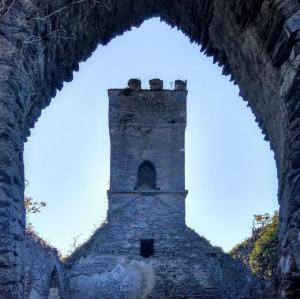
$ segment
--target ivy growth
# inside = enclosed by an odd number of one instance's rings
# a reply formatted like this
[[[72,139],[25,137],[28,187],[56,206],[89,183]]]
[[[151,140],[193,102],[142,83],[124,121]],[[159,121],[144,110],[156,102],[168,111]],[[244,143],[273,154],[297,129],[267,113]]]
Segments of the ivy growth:
[[[275,274],[279,256],[278,227],[278,212],[276,211],[273,216],[268,213],[260,215],[254,215],[252,231],[252,235],[236,246],[228,253],[234,258],[240,260],[256,274],[261,277],[266,278],[271,278]]]

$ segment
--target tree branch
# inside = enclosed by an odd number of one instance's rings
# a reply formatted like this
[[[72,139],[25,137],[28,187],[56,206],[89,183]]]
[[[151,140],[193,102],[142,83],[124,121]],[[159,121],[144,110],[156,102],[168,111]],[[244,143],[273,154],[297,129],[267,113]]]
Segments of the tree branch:
[[[82,4],[85,2],[90,2],[103,5],[109,12],[111,12],[111,8],[104,2],[99,0],[78,0],[60,8],[43,17],[39,17],[34,19],[37,20],[45,21],[49,18],[50,18],[56,14],[60,13],[65,10],[68,9],[73,6],[77,5]]]

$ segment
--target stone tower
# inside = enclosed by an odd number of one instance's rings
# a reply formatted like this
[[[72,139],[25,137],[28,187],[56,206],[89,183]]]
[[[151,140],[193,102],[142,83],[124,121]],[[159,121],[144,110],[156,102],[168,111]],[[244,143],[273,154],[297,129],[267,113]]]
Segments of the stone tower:
[[[198,235],[185,224],[185,200],[187,193],[185,189],[185,155],[184,148],[186,121],[186,100],[187,96],[186,83],[177,79],[174,90],[164,90],[162,81],[158,79],[150,80],[150,90],[141,89],[141,81],[131,78],[126,89],[112,89],[108,90],[109,102],[109,125],[111,146],[110,187],[108,194],[108,206],[107,220],[67,261],[67,276],[70,298],[75,299],[122,298],[134,299],[149,298],[155,299],[162,298],[242,299],[258,298],[255,293],[256,280],[252,276],[249,270]]]
[[[142,90],[140,81],[136,79],[131,79],[127,89],[112,89],[108,90],[109,102],[109,125],[111,146],[110,187],[108,194],[109,206],[108,217],[112,217],[116,211],[134,200],[132,204],[144,206],[149,200],[149,213],[154,209],[158,200],[177,213],[169,213],[168,220],[176,225],[185,223],[185,199],[187,192],[185,188],[185,158],[184,148],[186,121],[186,103],[187,91],[185,82],[176,80],[174,90],[164,90],[162,81],[158,79],[150,80],[150,90]],[[155,216],[148,214],[150,218]]]

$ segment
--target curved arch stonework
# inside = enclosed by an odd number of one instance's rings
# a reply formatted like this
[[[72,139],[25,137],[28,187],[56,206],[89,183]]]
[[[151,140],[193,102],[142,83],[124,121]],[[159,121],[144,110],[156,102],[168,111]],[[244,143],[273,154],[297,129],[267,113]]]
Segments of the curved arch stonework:
[[[282,0],[143,0],[80,0],[58,0],[54,1],[40,0],[1,0],[0,5],[0,82],[0,227],[0,293],[6,298],[23,298],[23,286],[24,270],[22,266],[23,258],[25,213],[23,203],[24,182],[23,159],[23,144],[41,113],[55,95],[57,89],[61,89],[64,81],[72,81],[72,72],[78,70],[78,64],[89,57],[98,44],[104,45],[133,26],[137,26],[150,17],[159,16],[167,23],[180,29],[194,42],[199,43],[202,51],[222,67],[224,75],[230,75],[233,81],[239,85],[242,98],[248,102],[265,137],[269,141],[274,152],[278,171],[280,212],[280,243],[282,249],[278,275],[281,298],[292,298],[299,284],[300,264],[300,237],[299,233],[300,219],[300,105],[298,100],[300,95],[300,70],[299,65],[300,55],[300,5],[298,1]]]

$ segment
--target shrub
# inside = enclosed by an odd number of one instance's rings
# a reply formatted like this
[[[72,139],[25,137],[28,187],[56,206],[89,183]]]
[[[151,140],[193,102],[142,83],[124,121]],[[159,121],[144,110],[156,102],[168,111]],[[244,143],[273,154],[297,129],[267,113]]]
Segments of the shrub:
[[[275,212],[269,223],[264,226],[260,231],[257,239],[254,244],[249,257],[249,263],[251,268],[253,272],[260,276],[265,277],[272,277],[276,270],[276,266],[278,261],[279,246],[278,241],[278,212]]]

